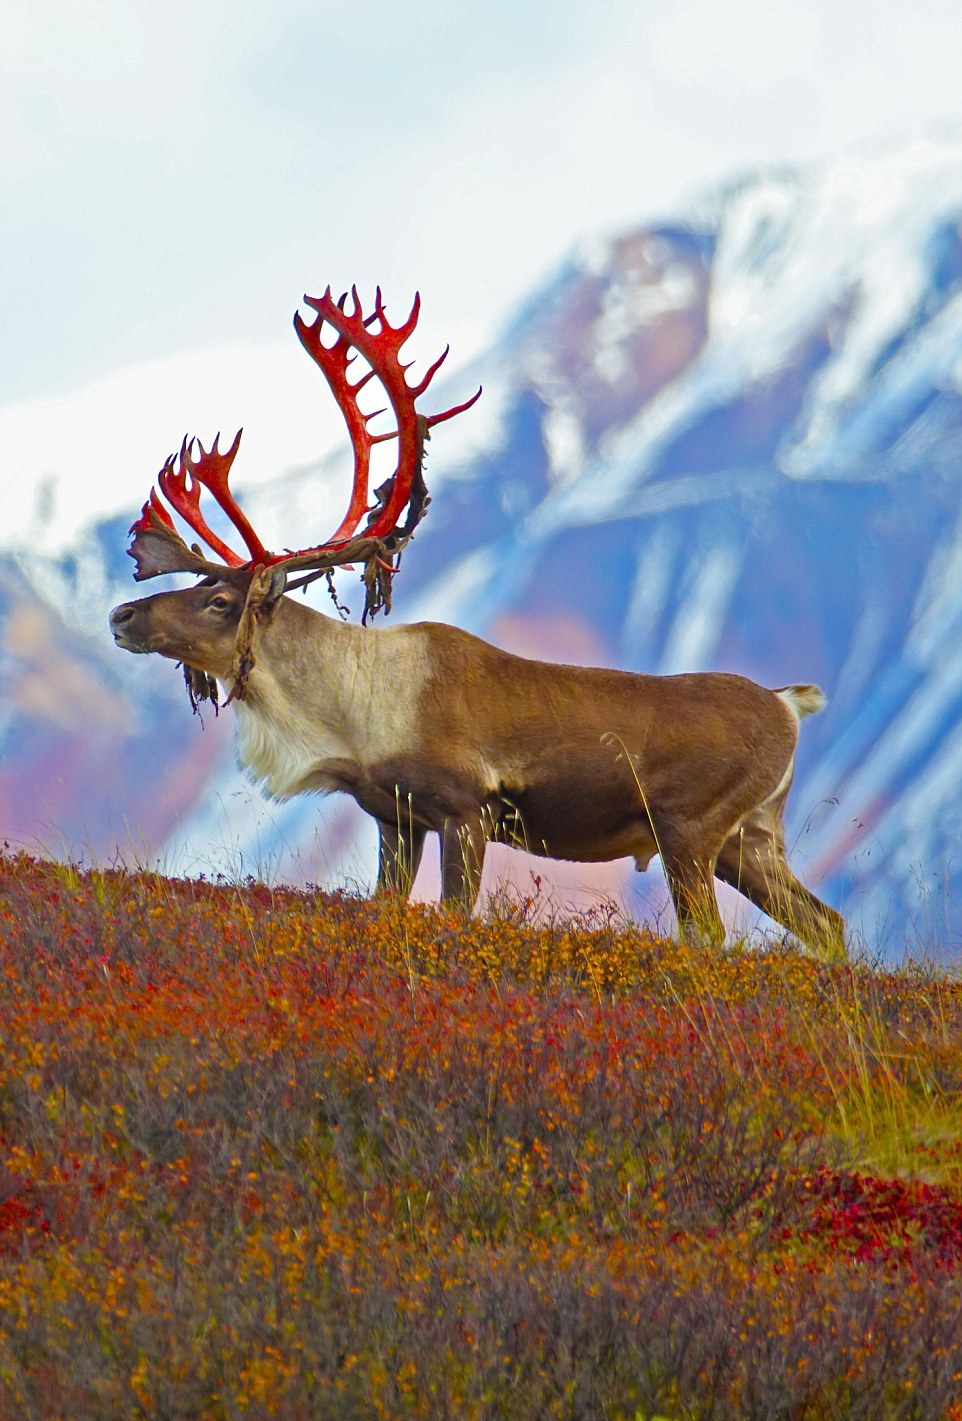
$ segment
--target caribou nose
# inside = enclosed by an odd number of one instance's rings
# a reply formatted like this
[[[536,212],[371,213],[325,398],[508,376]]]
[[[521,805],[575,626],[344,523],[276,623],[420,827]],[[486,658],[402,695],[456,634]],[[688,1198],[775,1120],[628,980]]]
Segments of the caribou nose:
[[[109,626],[116,645],[125,650],[136,652],[147,650],[142,644],[136,630],[137,603],[126,603],[116,607],[109,613]]]

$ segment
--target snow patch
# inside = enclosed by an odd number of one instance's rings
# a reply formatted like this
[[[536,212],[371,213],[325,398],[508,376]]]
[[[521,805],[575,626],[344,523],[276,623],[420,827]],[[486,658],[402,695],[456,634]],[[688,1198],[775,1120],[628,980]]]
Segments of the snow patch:
[[[626,345],[642,329],[679,310],[690,308],[698,297],[698,283],[693,270],[679,262],[669,262],[655,279],[616,280],[606,289],[601,313],[593,331],[594,347],[592,363],[601,377],[611,384],[622,377],[628,368]]]
[[[673,621],[659,668],[663,674],[673,674],[708,667],[711,663],[728,611],[728,607],[742,563],[741,555],[732,547],[722,545],[712,550],[700,564],[695,564],[689,587],[681,595],[681,601]]]
[[[556,404],[546,410],[542,419],[542,431],[548,459],[548,479],[553,486],[561,486],[571,483],[579,474],[584,464],[586,445],[582,423],[570,404]]]

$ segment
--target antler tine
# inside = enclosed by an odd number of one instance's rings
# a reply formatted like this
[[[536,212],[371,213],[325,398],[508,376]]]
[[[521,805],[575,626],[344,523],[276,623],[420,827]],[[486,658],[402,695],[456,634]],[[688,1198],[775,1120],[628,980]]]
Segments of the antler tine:
[[[472,407],[480,397],[483,391],[483,387],[479,386],[478,391],[464,402],[446,411],[427,418],[427,426],[429,430],[435,426],[448,420]]]
[[[446,345],[444,349],[434,362],[430,365],[424,377],[415,385],[411,387],[414,398],[420,396],[427,388],[437,371],[444,362],[450,351],[450,345]]]
[[[146,526],[151,526],[151,514],[161,521],[165,526],[173,530],[175,526],[171,517],[163,505],[157,492],[156,488],[151,488],[148,500],[143,506],[140,520],[131,527],[130,532],[134,531],[142,521]],[[173,455],[164,466],[165,471],[172,462]]]
[[[388,327],[397,338],[396,346],[397,350],[404,344],[415,328],[419,319],[421,300],[419,292],[416,292],[408,318],[397,328]]]
[[[421,301],[420,294],[416,291],[409,316],[397,327],[392,326],[388,320],[381,295],[381,290],[379,285],[376,289],[375,310],[371,319],[377,318],[381,324],[381,330],[378,334],[378,338],[384,341],[385,345],[393,348],[395,352],[399,351],[415,329],[419,317]]]

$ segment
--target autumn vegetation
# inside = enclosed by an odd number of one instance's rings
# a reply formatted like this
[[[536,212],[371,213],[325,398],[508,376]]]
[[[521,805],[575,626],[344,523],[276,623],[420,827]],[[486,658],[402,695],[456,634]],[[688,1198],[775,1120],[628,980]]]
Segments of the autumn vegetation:
[[[386,900],[77,868],[0,856],[0,1418],[202,1421],[327,1418],[684,1421],[962,1421],[962,983],[934,967],[826,966],[784,944],[714,948],[675,944],[602,912],[581,922],[535,923],[525,904],[497,903],[479,918]]]

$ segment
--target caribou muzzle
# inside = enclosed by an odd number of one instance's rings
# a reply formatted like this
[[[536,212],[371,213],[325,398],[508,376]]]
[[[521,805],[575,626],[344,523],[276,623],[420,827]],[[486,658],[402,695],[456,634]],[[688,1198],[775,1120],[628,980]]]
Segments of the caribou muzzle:
[[[143,615],[136,601],[114,607],[109,615],[109,625],[116,645],[122,649],[138,654],[147,654],[153,649],[145,643],[147,639]]]

